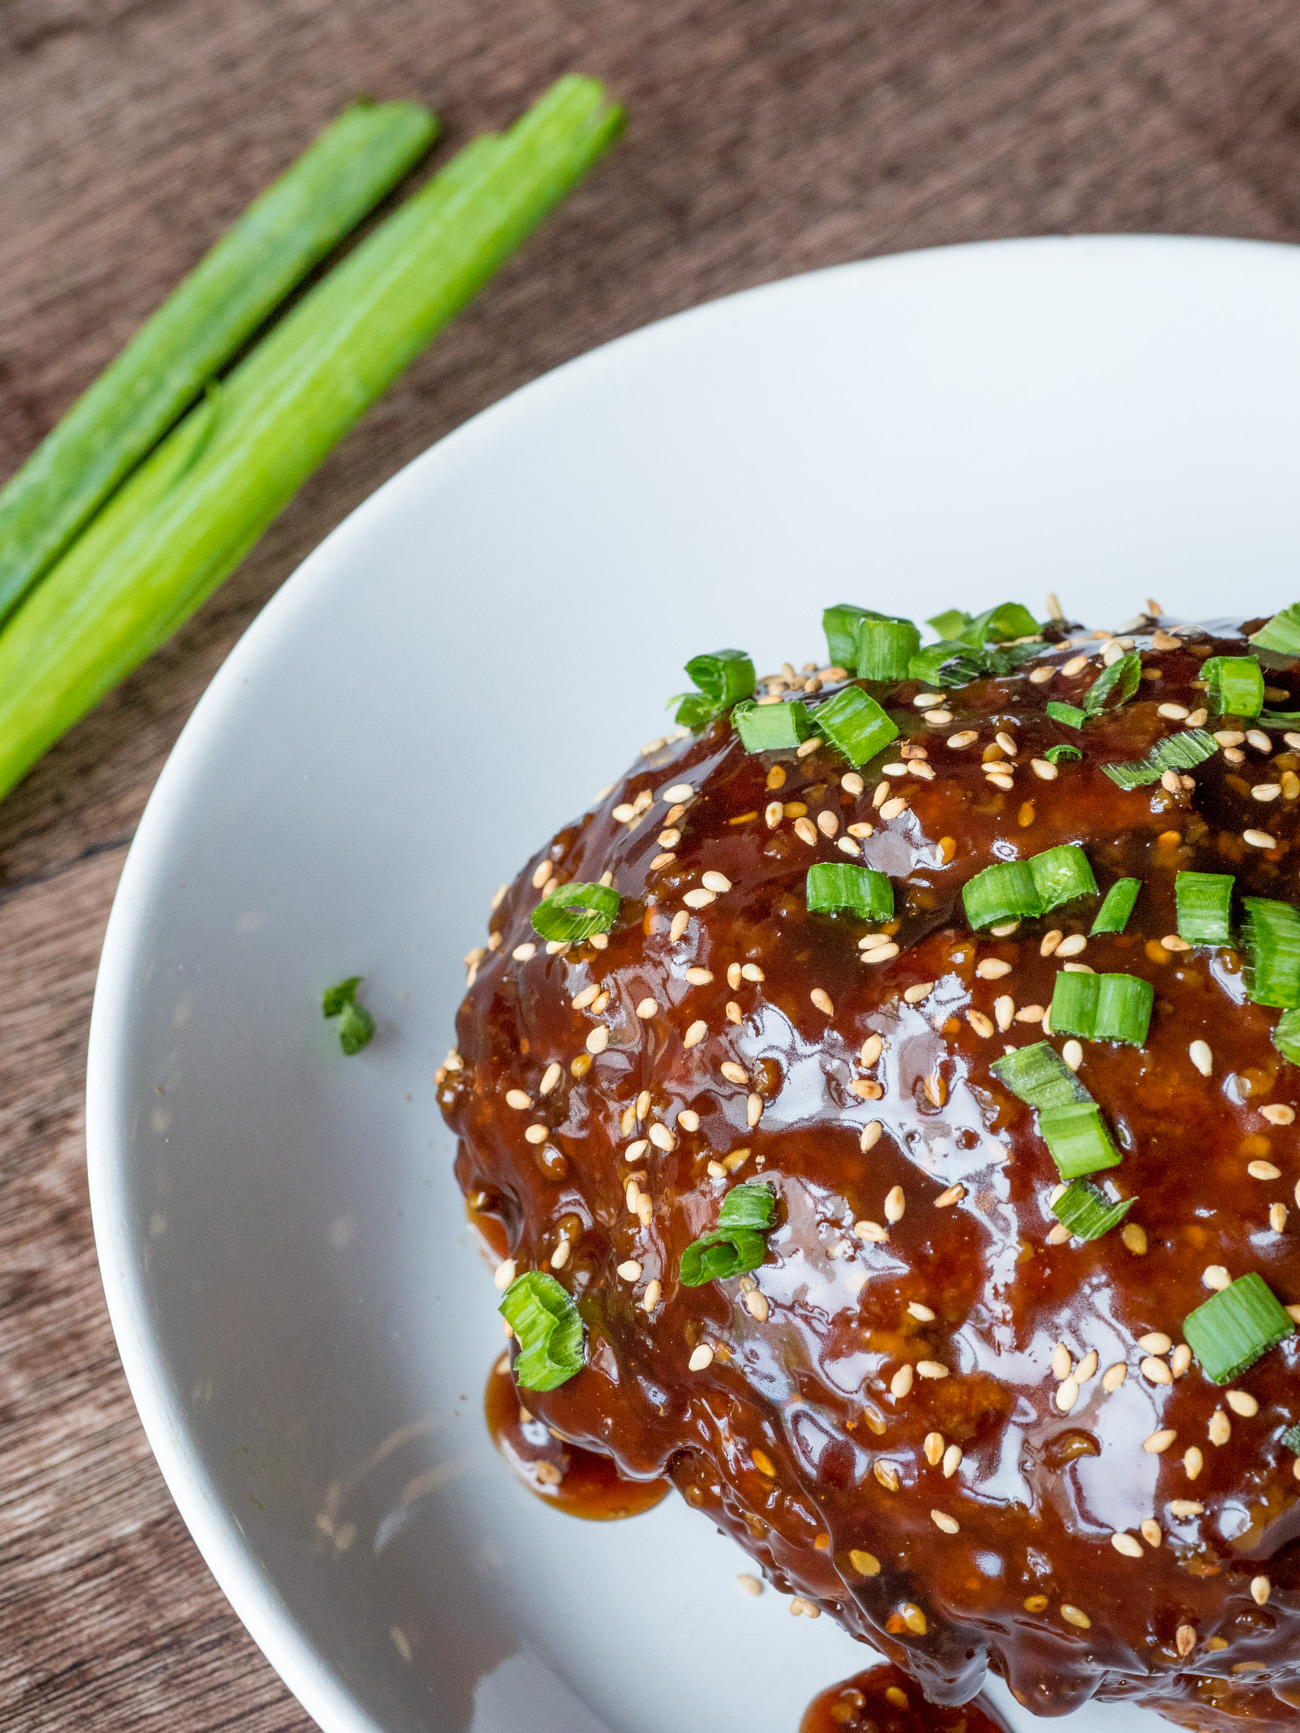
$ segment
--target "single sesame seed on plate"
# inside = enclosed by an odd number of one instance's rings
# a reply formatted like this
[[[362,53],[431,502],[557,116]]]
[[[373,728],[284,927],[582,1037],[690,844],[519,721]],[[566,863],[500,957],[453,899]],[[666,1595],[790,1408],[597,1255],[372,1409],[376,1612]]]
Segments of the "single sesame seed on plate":
[[[691,1133],[698,1131],[700,1124],[700,1116],[694,1109],[685,1109],[678,1113],[677,1124],[681,1129]]]
[[[937,708],[924,711],[924,721],[933,726],[945,726],[951,723],[953,719],[952,713],[944,708]]]
[[[831,838],[835,837],[839,829],[839,819],[837,815],[827,810],[823,810],[817,817],[817,827],[826,837]]]
[[[1170,1513],[1180,1520],[1203,1514],[1204,1506],[1198,1501],[1174,1499],[1170,1501],[1169,1507]]]
[[[963,1459],[963,1453],[961,1447],[955,1443],[947,1446],[942,1459],[942,1471],[945,1478],[952,1478]]]
[[[913,1386],[914,1376],[913,1367],[909,1364],[904,1364],[893,1375],[890,1382],[890,1393],[893,1398],[900,1399],[908,1395]]]
[[[1281,1177],[1281,1170],[1273,1163],[1263,1160],[1254,1160],[1247,1164],[1247,1173],[1254,1179],[1265,1181],[1272,1181]]]
[[[927,981],[914,984],[904,990],[903,999],[910,1004],[918,1004],[928,997],[935,987],[935,981]]]
[[[814,845],[818,842],[818,833],[812,822],[805,816],[801,815],[795,819],[794,828],[796,835],[807,844]]]
[[[946,745],[955,750],[961,750],[976,742],[978,738],[978,731],[968,729],[959,731],[948,737]]]
[[[658,1279],[654,1278],[647,1285],[640,1302],[642,1307],[646,1313],[652,1312],[658,1304],[662,1293],[662,1285]]]
[[[635,1258],[623,1261],[617,1267],[617,1275],[626,1282],[634,1283],[639,1280],[643,1272],[643,1266]]]
[[[887,1220],[891,1223],[896,1223],[902,1220],[905,1213],[906,1205],[905,1195],[901,1185],[895,1185],[886,1196],[884,1207],[884,1212]]]
[[[701,879],[701,885],[717,894],[723,894],[732,890],[732,881],[720,872],[711,870],[703,873]]]
[[[1251,792],[1252,798],[1261,803],[1271,802],[1279,798],[1282,792],[1281,785],[1272,783],[1262,783],[1252,787]]]
[[[675,849],[681,839],[681,831],[674,827],[665,828],[659,835],[657,841],[661,848],[668,850]]]
[[[1028,676],[1029,682],[1037,685],[1047,683],[1052,677],[1055,671],[1052,667],[1046,666],[1033,669]]]
[[[520,961],[529,961],[536,955],[537,947],[533,942],[524,942],[514,948],[511,954],[514,959]]]
[[[1262,849],[1271,849],[1277,847],[1276,839],[1267,833],[1256,829],[1247,829],[1242,832],[1242,840],[1252,847]]]
[[[1099,1364],[1097,1352],[1091,1349],[1080,1362],[1074,1373],[1077,1382],[1081,1385],[1090,1380],[1095,1374]]]
[[[672,786],[661,792],[660,797],[666,805],[671,805],[690,801],[694,796],[695,791],[690,784],[680,783]]]
[[[746,1110],[748,1126],[752,1129],[758,1124],[763,1112],[764,1104],[761,1096],[756,1092],[751,1092],[748,1097]]]
[[[643,1020],[651,1020],[657,1015],[659,1008],[657,1001],[650,996],[637,1003],[635,1010],[637,1017]]]
[[[503,1291],[511,1285],[516,1276],[516,1259],[508,1258],[499,1263],[494,1272],[494,1285],[498,1291]]]
[[[1248,1418],[1256,1415],[1259,1410],[1258,1400],[1248,1392],[1239,1390],[1230,1390],[1225,1393],[1225,1399],[1232,1410],[1240,1416]]]
[[[669,935],[670,943],[677,943],[684,935],[689,925],[690,913],[686,908],[675,912],[670,924]]]
[[[995,1020],[999,1029],[1004,1032],[1010,1029],[1011,1024],[1014,1019],[1015,1006],[1013,998],[1009,995],[1002,995],[995,1000],[994,1009]]]
[[[943,694],[928,692],[921,692],[915,696],[912,701],[915,708],[923,710],[943,703]]]
[[[1284,1230],[1288,1216],[1287,1205],[1276,1202],[1270,1205],[1269,1219],[1271,1230],[1279,1234]]]
[[[1148,1239],[1145,1229],[1137,1222],[1130,1221],[1123,1224],[1121,1231],[1121,1240],[1127,1250],[1136,1255],[1144,1255],[1148,1249]]]
[[[1137,1339],[1137,1345],[1149,1354],[1167,1354],[1172,1346],[1171,1338],[1163,1332],[1148,1332]]]
[[[525,1129],[524,1136],[529,1143],[539,1144],[545,1141],[548,1135],[548,1127],[543,1124],[532,1124]]]
[[[1194,1040],[1189,1046],[1188,1054],[1191,1061],[1200,1074],[1206,1077],[1210,1076],[1213,1070],[1213,1056],[1212,1051],[1208,1043],[1202,1039]]]
[[[873,1147],[883,1133],[883,1125],[879,1120],[868,1122],[864,1127],[860,1137],[860,1150],[865,1153]]]
[[[769,1303],[766,1296],[755,1286],[744,1293],[744,1303],[751,1316],[758,1322],[766,1322],[769,1316]]]
[[[1272,749],[1272,742],[1268,734],[1258,729],[1247,730],[1245,737],[1246,741],[1261,752],[1270,753]]]
[[[1181,1343],[1174,1348],[1171,1358],[1171,1369],[1175,1379],[1185,1374],[1191,1365],[1192,1353],[1189,1344]]]
[[[991,1020],[984,1014],[972,1008],[967,1010],[966,1015],[967,1022],[981,1038],[986,1039],[992,1035],[994,1026]]]
[[[948,1377],[950,1370],[944,1363],[928,1360],[921,1360],[916,1365],[916,1371],[920,1377],[931,1380],[940,1380]]]
[[[880,808],[880,815],[883,820],[890,821],[902,815],[907,809],[907,800],[903,797],[897,796],[886,801]]]
[[[1172,720],[1185,720],[1189,714],[1188,709],[1181,705],[1170,702],[1160,704],[1157,708],[1157,714],[1164,718]]]
[[[933,1321],[936,1315],[930,1307],[919,1301],[911,1301],[907,1307],[908,1314],[920,1321],[925,1322]]]
[[[762,983],[765,979],[764,971],[755,963],[746,963],[741,966],[741,976],[746,981],[754,983]]]
[[[943,1532],[951,1535],[959,1532],[960,1525],[955,1519],[943,1512],[932,1509],[930,1514],[935,1525]]]
[[[609,1036],[609,1031],[606,1026],[602,1025],[591,1030],[586,1039],[585,1045],[588,1052],[593,1055],[598,1055],[604,1052],[608,1046]]]
[[[1190,1446],[1184,1454],[1183,1461],[1183,1468],[1189,1479],[1194,1481],[1199,1475],[1203,1467],[1204,1460],[1202,1451],[1196,1446]]]
[[[813,1005],[827,1015],[833,1015],[834,1009],[833,1003],[828,994],[821,987],[811,989],[810,998]]]
[[[1143,1451],[1149,1454],[1161,1454],[1166,1451],[1175,1440],[1177,1435],[1175,1429],[1162,1429],[1151,1434],[1143,1440]]]
[[[707,1369],[712,1363],[714,1356],[714,1350],[710,1345],[701,1343],[692,1352],[688,1361],[688,1369],[693,1372]]]
[[[863,1220],[854,1223],[854,1231],[857,1237],[868,1243],[886,1243],[889,1238],[888,1230],[880,1224],[870,1220]]]
[[[709,905],[716,900],[716,893],[707,887],[693,889],[685,893],[682,901],[691,909],[701,909]]]
[[[1140,1363],[1140,1370],[1143,1376],[1148,1382],[1158,1385],[1169,1385],[1174,1381],[1170,1367],[1163,1359],[1147,1355]]]
[[[1112,1393],[1124,1383],[1127,1375],[1127,1366],[1122,1362],[1111,1365],[1102,1376],[1102,1389],[1108,1393]]]
[[[1010,734],[1004,731],[999,731],[995,736],[995,742],[1005,755],[1009,758],[1014,758],[1018,751],[1018,743]]]
[[[1034,758],[1030,760],[1033,773],[1042,780],[1048,781],[1057,779],[1059,775],[1059,769],[1056,764],[1048,760],[1040,758]]]
[[[1111,1534],[1111,1543],[1115,1550],[1125,1556],[1133,1558],[1138,1558],[1144,1556],[1144,1550],[1140,1542],[1132,1535],[1123,1531]]]
[[[1073,1370],[1073,1361],[1069,1350],[1064,1343],[1058,1343],[1053,1350],[1051,1365],[1053,1374],[1058,1380],[1063,1380],[1069,1377]]]
[[[950,1207],[963,1199],[966,1194],[966,1187],[959,1183],[946,1189],[934,1199],[934,1208],[945,1208]]]
[[[700,986],[710,984],[714,978],[712,971],[706,968],[698,966],[691,966],[685,972],[685,978],[692,985]]]
[[[656,1122],[649,1127],[648,1132],[649,1141],[657,1148],[666,1153],[671,1152],[676,1146],[676,1140],[671,1130],[663,1124]]]
[[[860,951],[861,961],[868,963],[882,963],[890,960],[900,954],[900,947],[891,940],[867,950]]]
[[[1294,1108],[1286,1104],[1271,1104],[1263,1106],[1260,1110],[1262,1116],[1270,1123],[1280,1126],[1292,1124],[1296,1117]]]
[[[1222,1290],[1231,1285],[1231,1277],[1226,1267],[1220,1264],[1210,1264],[1202,1272],[1202,1282],[1205,1286],[1215,1290]]]
[[[975,971],[978,978],[991,980],[1002,978],[1011,972],[1013,966],[1004,960],[993,957],[982,959]]]
[[[1063,939],[1056,948],[1055,954],[1059,957],[1064,958],[1076,956],[1086,949],[1088,941],[1087,936],[1083,934],[1074,934]]]
[[[858,858],[862,852],[860,846],[853,837],[846,835],[837,839],[836,847],[843,853],[851,857]]]
[[[696,1020],[689,1026],[684,1035],[683,1040],[684,1047],[691,1048],[699,1044],[706,1036],[708,1032],[708,1024],[703,1020]]]
[[[1232,1432],[1231,1423],[1226,1413],[1221,1409],[1215,1409],[1207,1425],[1207,1436],[1210,1442],[1217,1447],[1221,1447],[1230,1441]]]

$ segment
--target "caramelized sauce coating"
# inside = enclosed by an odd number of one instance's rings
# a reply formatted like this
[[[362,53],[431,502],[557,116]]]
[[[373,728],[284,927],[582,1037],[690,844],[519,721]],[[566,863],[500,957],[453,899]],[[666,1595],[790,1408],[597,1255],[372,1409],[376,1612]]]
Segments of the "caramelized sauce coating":
[[[880,1665],[860,1673],[818,1694],[802,1718],[799,1733],[1007,1733],[1006,1725],[982,1696],[960,1707],[929,1704],[913,1680],[895,1666]]]
[[[527,1488],[560,1511],[589,1520],[618,1520],[639,1514],[659,1504],[672,1488],[664,1479],[634,1481],[621,1476],[612,1457],[560,1439],[525,1404],[527,1393],[520,1394],[510,1373],[509,1356],[502,1355],[489,1375],[484,1402],[486,1424],[495,1447]]]
[[[1173,887],[1179,868],[1233,872],[1244,894],[1300,900],[1300,737],[1211,716],[1221,750],[1185,778],[1125,792],[1101,772],[1198,720],[1206,656],[1244,651],[1240,633],[1133,633],[1144,676],[1132,701],[1072,732],[1045,715],[1049,699],[1077,703],[1101,670],[1107,646],[1078,632],[1018,672],[922,700],[916,682],[873,688],[903,732],[857,774],[829,747],[746,755],[728,719],[650,751],[585,818],[561,831],[497,902],[458,1022],[458,1046],[439,1075],[441,1104],[460,1141],[456,1172],[477,1213],[498,1220],[515,1270],[549,1269],[575,1297],[586,1327],[585,1369],[526,1406],[566,1438],[606,1453],[631,1477],[664,1476],[751,1552],[777,1585],[815,1602],[913,1673],[936,1703],[968,1702],[991,1664],[1036,1713],[1062,1714],[1093,1696],[1131,1699],[1198,1726],[1292,1720],[1300,1686],[1300,1484],[1281,1434],[1300,1419],[1297,1337],[1266,1354],[1227,1391],[1212,1386],[1182,1346],[1182,1322],[1219,1276],[1259,1271],[1285,1305],[1300,1303],[1296,1071],[1271,1044],[1278,1013],[1249,1003],[1237,952],[1178,946]],[[1091,1243],[1063,1238],[1049,1207],[1059,1177],[1030,1112],[989,1070],[1003,1052],[1044,1038],[1041,1016],[1065,962],[1146,977],[1156,1004],[1144,1047],[1082,1042],[1079,1075],[1104,1112],[1124,1162],[1097,1179],[1112,1196],[1136,1198],[1124,1226]],[[1103,892],[1123,874],[1143,881],[1126,933],[1092,937],[1093,899],[996,936],[967,929],[960,886],[984,866],[1068,842],[1084,846]],[[689,1289],[677,1281],[683,1247],[712,1226],[728,1186],[761,1175],[779,1200],[764,1264],[750,1275]],[[851,857],[892,878],[898,916],[884,942],[864,951],[865,922],[806,911],[807,867]],[[610,934],[551,951],[529,926],[546,886],[607,875],[622,899]],[[1266,670],[1271,708],[1297,708],[1300,684],[1285,667]],[[1067,739],[1084,757],[1052,765],[1045,749]]]

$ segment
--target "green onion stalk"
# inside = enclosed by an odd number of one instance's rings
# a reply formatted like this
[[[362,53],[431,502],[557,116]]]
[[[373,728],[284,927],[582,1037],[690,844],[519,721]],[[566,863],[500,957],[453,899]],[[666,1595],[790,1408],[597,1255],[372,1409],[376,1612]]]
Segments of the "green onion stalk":
[[[310,270],[350,233],[428,149],[437,133],[436,117],[413,103],[357,103],[333,122],[295,163],[259,197],[154,314],[0,491],[0,621],[4,620],[82,529],[116,486],[138,465]]]
[[[562,78],[508,133],[477,138],[317,284],[177,427],[129,478],[0,632],[0,796],[9,791],[49,746],[171,635],[229,574],[341,437],[470,299],[601,155],[621,129],[622,115],[592,79]]]

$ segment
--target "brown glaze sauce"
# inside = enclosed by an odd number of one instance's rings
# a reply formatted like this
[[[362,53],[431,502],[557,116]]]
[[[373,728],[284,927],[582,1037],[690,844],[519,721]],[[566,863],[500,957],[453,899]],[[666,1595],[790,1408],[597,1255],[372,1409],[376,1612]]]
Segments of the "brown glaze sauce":
[[[622,1476],[609,1456],[560,1440],[521,1401],[509,1368],[509,1357],[503,1354],[489,1374],[484,1401],[486,1425],[497,1450],[527,1489],[564,1514],[595,1521],[619,1520],[637,1515],[659,1504],[672,1488],[665,1479],[635,1481]]]
[[[799,1733],[1007,1733],[1006,1725],[983,1696],[960,1706],[941,1706],[926,1701],[915,1681],[898,1668],[887,1664],[868,1669],[823,1691],[814,1699],[801,1720]]]
[[[629,1476],[663,1477],[753,1554],[776,1585],[811,1600],[920,1679],[931,1699],[965,1703],[991,1664],[1036,1713],[1064,1713],[1093,1696],[1137,1701],[1190,1724],[1225,1729],[1249,1718],[1294,1728],[1300,1676],[1300,1485],[1282,1433],[1300,1420],[1300,1348],[1292,1337],[1235,1381],[1241,1407],[1174,1355],[1211,1265],[1260,1273],[1285,1305],[1299,1305],[1300,1076],[1270,1040],[1279,1013],[1249,1003],[1237,952],[1173,946],[1177,870],[1234,872],[1240,893],[1300,901],[1300,734],[1248,738],[1249,722],[1210,720],[1237,736],[1180,784],[1120,790],[1101,766],[1140,757],[1204,706],[1203,660],[1247,647],[1225,626],[1180,640],[1135,630],[1144,676],[1133,700],[1074,734],[1045,715],[1049,699],[1078,704],[1104,663],[1082,630],[1011,677],[981,680],[917,707],[917,683],[872,688],[902,732],[855,774],[830,748],[746,755],[728,719],[649,752],[583,819],[564,828],[497,901],[458,1021],[458,1048],[439,1075],[439,1100],[460,1141],[456,1175],[519,1269],[550,1269],[575,1297],[587,1332],[585,1369],[527,1405],[560,1434],[611,1456]],[[1050,1200],[1058,1176],[1032,1116],[989,1069],[1005,1050],[1041,1040],[1063,938],[1073,961],[1152,980],[1156,1006],[1143,1048],[1086,1041],[1079,1075],[1106,1114],[1124,1161],[1100,1182],[1134,1203],[1122,1234],[1056,1243]],[[1103,892],[1121,875],[1143,884],[1125,934],[1090,937],[1091,899],[999,936],[969,931],[959,892],[977,870],[1068,842],[1084,846]],[[750,1276],[687,1289],[676,1280],[684,1246],[714,1224],[726,1187],[755,1176],[772,1183],[779,1203],[765,1263]],[[846,859],[845,837],[896,887],[895,955],[863,961],[864,922],[806,911],[807,867]],[[549,952],[529,923],[550,884],[612,876],[621,908],[608,938]],[[1300,670],[1268,667],[1269,706],[1300,708]],[[1061,1408],[1058,1348],[1078,1375],[1078,1398]],[[1067,739],[1084,754],[1040,774],[1046,748]],[[1188,1050],[1209,1045],[1208,1078]]]

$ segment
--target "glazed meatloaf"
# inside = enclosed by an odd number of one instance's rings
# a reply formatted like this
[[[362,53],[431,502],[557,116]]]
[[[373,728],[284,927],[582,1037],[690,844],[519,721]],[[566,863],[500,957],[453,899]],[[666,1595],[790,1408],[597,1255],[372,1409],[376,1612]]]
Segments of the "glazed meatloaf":
[[[1092,1697],[1139,1702],[1191,1727],[1294,1721],[1300,1700],[1300,1398],[1297,1099],[1300,1094],[1300,608],[1237,624],[1169,624],[1149,613],[1112,636],[1006,605],[979,617],[945,616],[929,649],[912,624],[846,606],[826,610],[829,662],[762,678],[737,650],[695,659],[680,722],[497,895],[438,1087],[471,1210],[499,1236],[497,1283],[528,1408],[563,1438],[608,1453],[629,1478],[666,1476],[808,1613],[827,1612],[911,1673],[936,1703],[967,1701],[990,1665],[1032,1711],[1060,1715]]]

